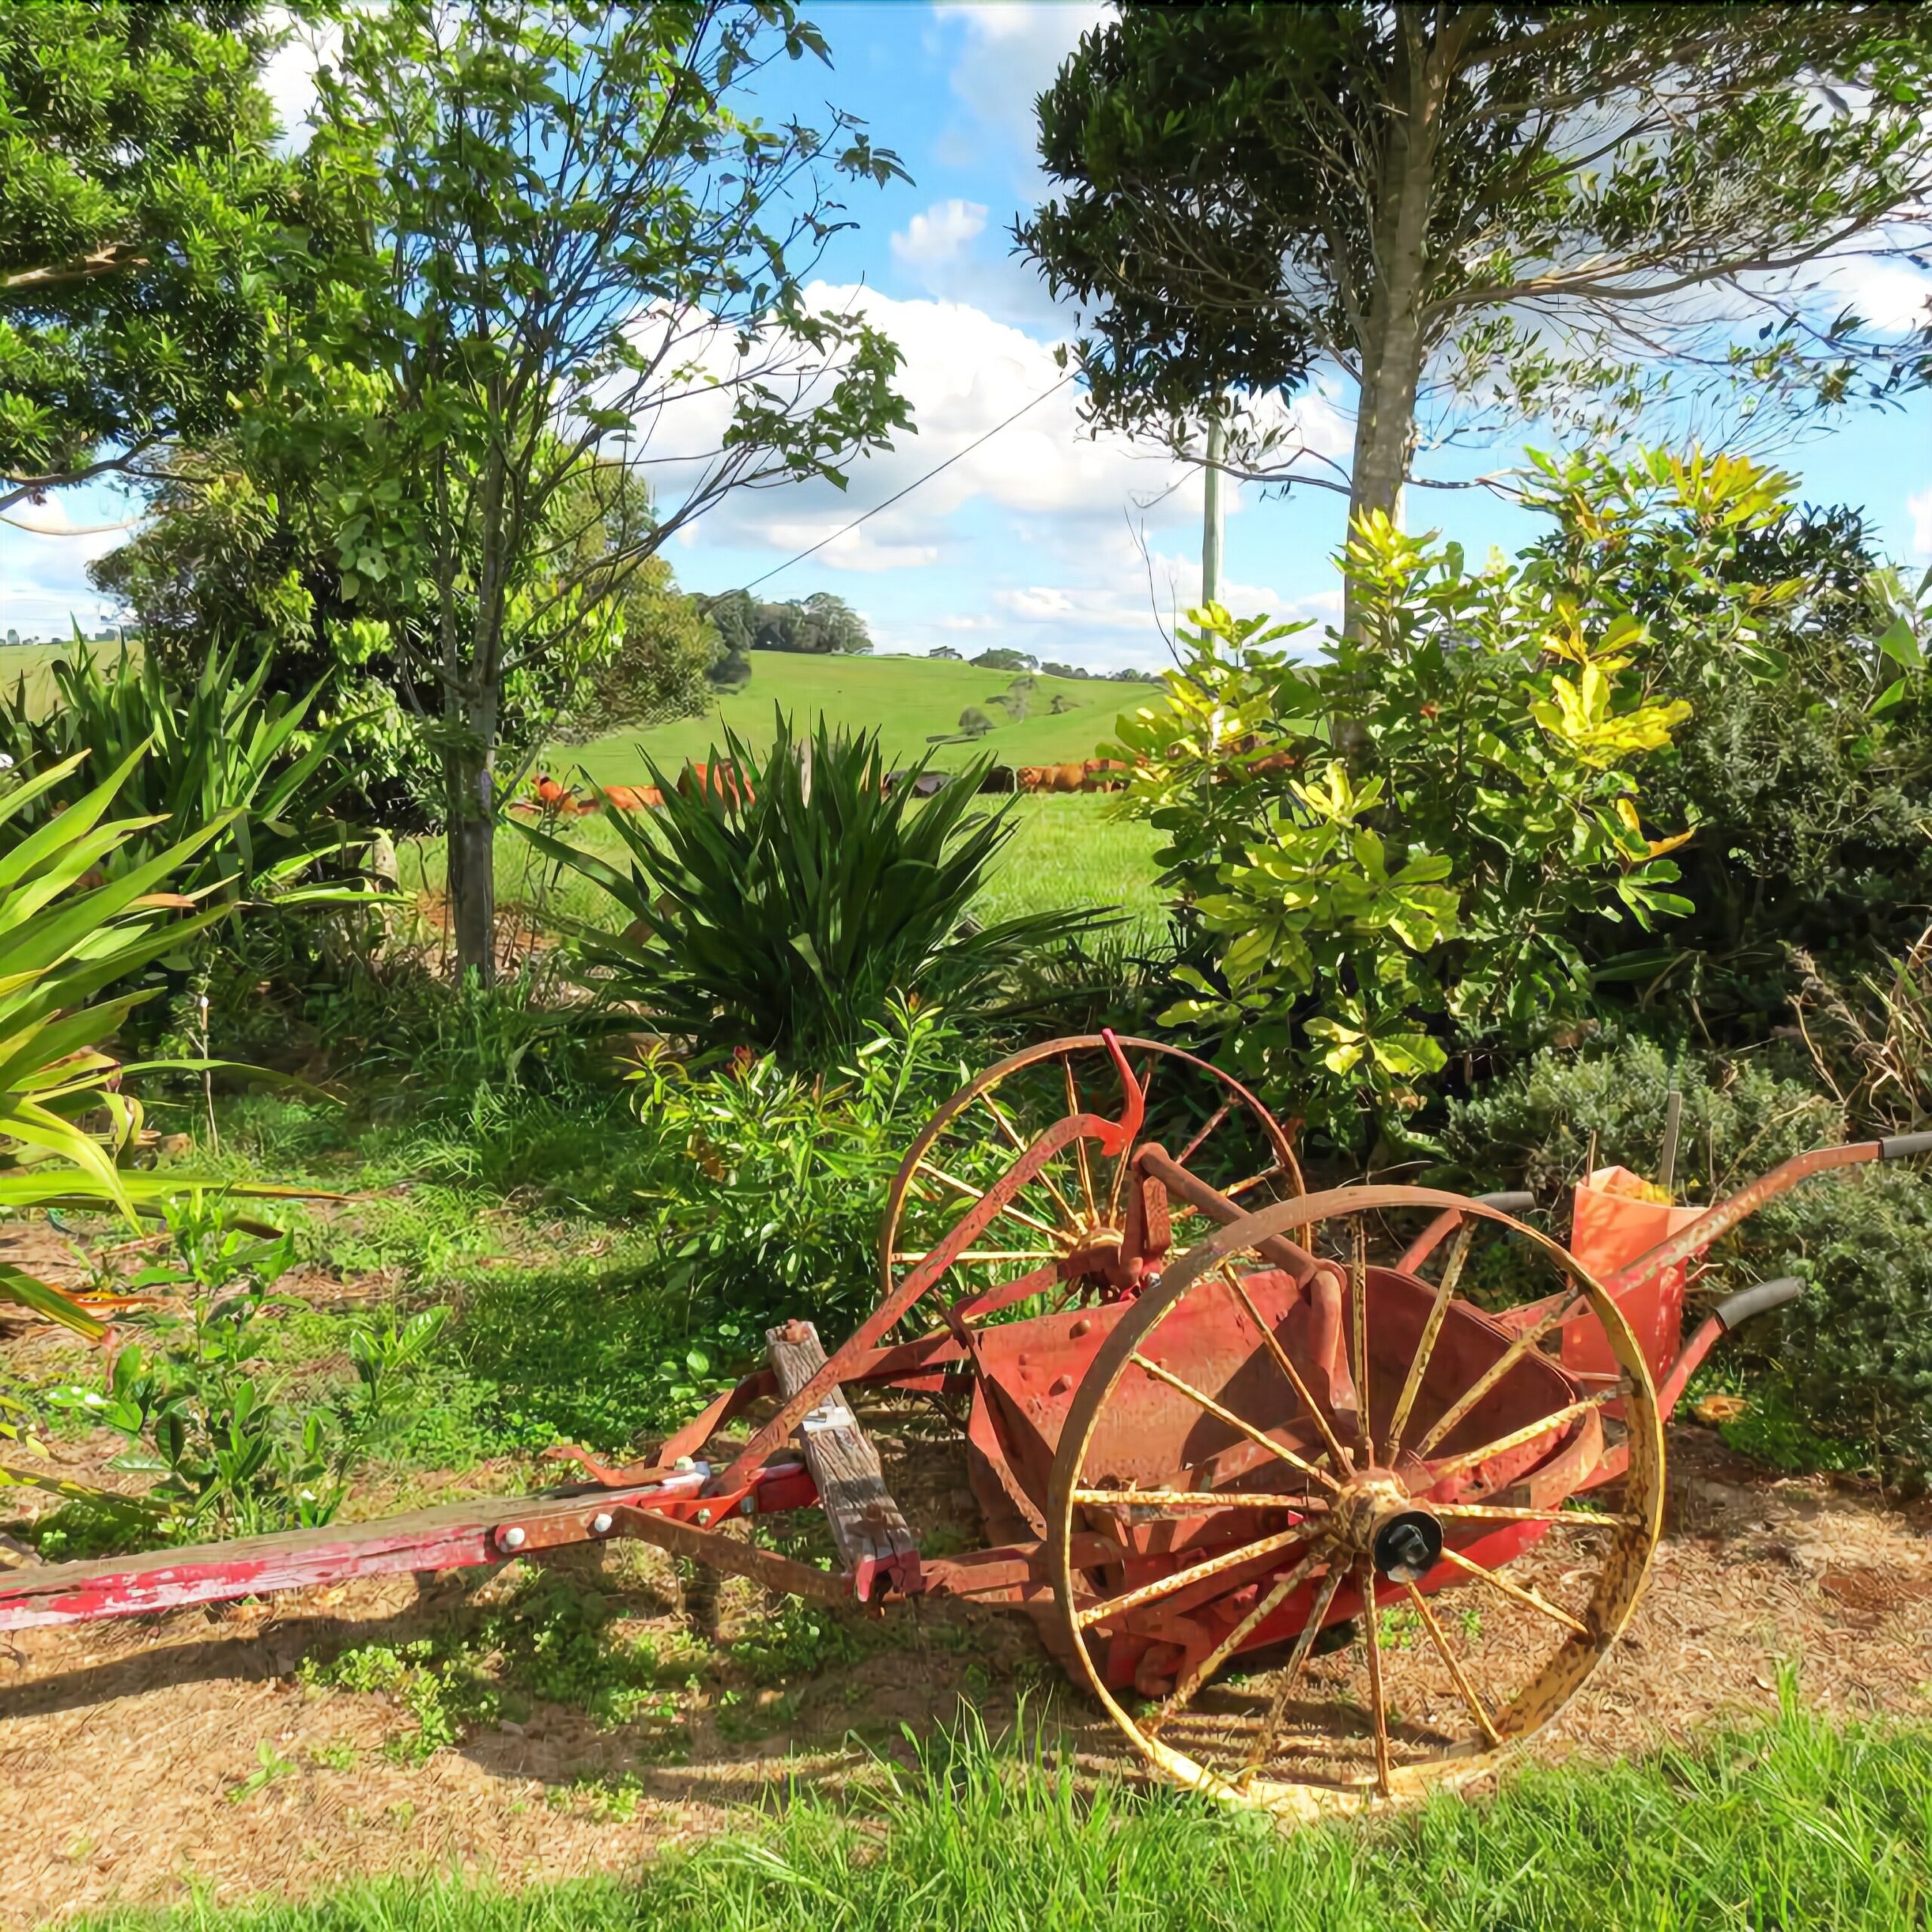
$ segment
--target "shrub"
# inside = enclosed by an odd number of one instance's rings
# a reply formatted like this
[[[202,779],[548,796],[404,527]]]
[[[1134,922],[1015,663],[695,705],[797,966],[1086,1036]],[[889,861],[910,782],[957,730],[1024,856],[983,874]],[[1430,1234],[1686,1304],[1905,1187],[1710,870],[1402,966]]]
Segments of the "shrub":
[[[1232,1063],[1349,1142],[1358,1108],[1389,1124],[1423,1105],[1451,1047],[1523,1048],[1592,1011],[1596,974],[1624,969],[1643,929],[1690,912],[1672,853],[1695,835],[1650,789],[1693,706],[1680,693],[1780,670],[1761,633],[1786,589],[1744,580],[1738,538],[1785,517],[1786,478],[1742,460],[1657,457],[1627,466],[1543,461],[1528,500],[1557,524],[1550,543],[1472,572],[1458,544],[1406,537],[1381,519],[1356,531],[1343,561],[1359,621],[1352,633],[1331,633],[1312,663],[1284,649],[1296,627],[1201,611],[1186,666],[1167,675],[1168,706],[1121,720],[1121,738],[1139,768],[1126,808],[1169,832],[1164,873],[1218,940],[1217,957],[1173,1018],[1223,1034]],[[1657,568],[1632,580],[1614,567],[1625,548],[1649,542]],[[1696,638],[1686,672],[1654,629]]]
[[[651,817],[609,814],[630,857],[627,872],[528,825],[520,828],[539,849],[610,893],[632,922],[620,937],[580,926],[577,947],[608,997],[635,1004],[664,1029],[714,1047],[776,1054],[786,1066],[826,1066],[856,1044],[896,995],[921,994],[963,1007],[985,995],[1027,949],[1091,924],[1092,915],[1054,912],[975,926],[967,913],[998,854],[1017,829],[1009,808],[987,814],[974,809],[982,768],[963,772],[929,801],[916,796],[921,764],[891,785],[878,734],[833,737],[822,720],[811,740],[798,741],[781,712],[769,754],[760,764],[745,743],[728,732],[728,761],[713,756],[707,782],[681,789],[653,766],[665,804]]]
[[[236,651],[209,653],[192,682],[177,685],[155,659],[109,660],[82,650],[52,667],[60,700],[42,716],[32,715],[23,685],[0,696],[0,748],[21,773],[60,773],[0,833],[11,845],[72,805],[100,772],[125,771],[116,809],[140,821],[102,861],[109,875],[134,869],[165,848],[180,853],[167,881],[172,888],[223,913],[204,941],[167,956],[168,980],[179,987],[192,971],[220,1005],[254,1001],[264,977],[303,983],[312,977],[321,937],[294,920],[263,915],[300,912],[306,923],[324,907],[354,920],[365,915],[358,872],[365,838],[334,815],[352,775],[340,752],[354,721],[316,721],[316,692],[297,698],[267,688],[273,660],[266,653],[245,673]]]
[[[1802,1300],[1745,1329],[1731,1348],[1768,1362],[1782,1386],[1772,1395],[1810,1429],[1866,1444],[1890,1473],[1918,1481],[1932,1466],[1932,1186],[1917,1170],[1872,1166],[1807,1182],[1761,1211],[1712,1254],[1716,1273],[1705,1285],[1720,1291],[1783,1275],[1798,1275],[1808,1284]],[[1841,1109],[1790,1064],[1669,1055],[1654,1041],[1631,1038],[1580,1053],[1541,1052],[1465,1103],[1451,1104],[1444,1139],[1459,1180],[1473,1187],[1527,1185],[1550,1201],[1580,1177],[1589,1158],[1654,1171],[1672,1081],[1682,1094],[1678,1192],[1692,1201],[1716,1199],[1795,1153],[1846,1137]]]
[[[1562,533],[1542,547],[1569,574],[1645,614],[1650,660],[1692,703],[1692,715],[1647,774],[1647,786],[1660,820],[1697,825],[1698,835],[1679,855],[1694,912],[1671,929],[1669,964],[1677,988],[1697,974],[1699,1007],[1709,1023],[1752,1020],[1792,984],[1783,949],[1795,942],[1847,965],[1909,943],[1932,895],[1932,850],[1924,828],[1932,801],[1932,710],[1922,700],[1923,597],[1880,563],[1859,512],[1804,509],[1720,529],[1703,540],[1698,569],[1684,571],[1681,530],[1641,512],[1645,475],[1607,463],[1598,466],[1615,512],[1608,530]],[[1711,645],[1710,617],[1743,587],[1753,597],[1755,641],[1746,660]]]
[[[246,1534],[331,1521],[374,1440],[403,1395],[405,1376],[432,1348],[448,1313],[441,1308],[352,1324],[347,1348],[355,1381],[332,1403],[301,1410],[276,1395],[261,1374],[273,1318],[292,1306],[274,1291],[295,1259],[292,1237],[239,1226],[220,1204],[196,1192],[168,1210],[174,1252],[168,1262],[141,1272],[132,1285],[180,1298],[179,1314],[168,1303],[124,1318],[123,1328],[147,1339],[123,1343],[97,1381],[56,1388],[48,1398],[122,1435],[130,1445],[109,1467],[156,1478],[146,1501],[153,1536],[176,1541],[216,1534]]]
[[[648,1057],[633,1074],[634,1102],[657,1178],[645,1194],[662,1251],[671,1262],[666,1285],[716,1315],[725,1312],[761,1326],[796,1315],[829,1323],[827,1340],[841,1333],[878,1297],[877,1240],[887,1190],[907,1147],[941,1100],[963,1082],[957,1032],[936,1010],[894,1001],[880,1026],[835,1074],[815,1077],[787,1071],[774,1058],[740,1055],[721,1068],[695,1072],[662,1054]],[[692,1367],[699,1381],[715,1365],[709,1358]]]

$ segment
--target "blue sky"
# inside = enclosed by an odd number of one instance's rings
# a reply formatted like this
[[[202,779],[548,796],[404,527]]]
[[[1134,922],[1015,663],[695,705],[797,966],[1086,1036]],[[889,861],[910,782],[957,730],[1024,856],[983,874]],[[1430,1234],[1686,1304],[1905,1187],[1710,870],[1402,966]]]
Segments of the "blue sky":
[[[830,100],[865,118],[876,142],[898,151],[912,180],[849,195],[854,229],[835,238],[819,270],[827,289],[863,286],[872,317],[900,344],[918,434],[856,468],[846,494],[818,486],[755,494],[727,506],[672,546],[672,561],[687,587],[714,592],[746,583],[894,494],[1051,386],[1059,377],[1051,352],[1074,327],[1011,248],[1011,226],[1041,192],[1032,137],[1032,101],[1100,8],[1088,4],[934,5],[899,0],[836,0],[808,8],[832,45],[833,69],[807,62],[774,78],[765,110],[812,115]],[[865,528],[768,581],[759,594],[777,598],[835,591],[866,615],[881,650],[921,652],[947,644],[969,654],[995,642],[1094,667],[1164,662],[1160,625],[1198,595],[1198,478],[1116,439],[1093,440],[1080,426],[1073,396],[1063,389]],[[1901,414],[1852,415],[1834,431],[1778,453],[1810,500],[1860,503],[1896,557],[1932,563],[1932,405],[1921,401]],[[1323,617],[1337,602],[1330,557],[1341,535],[1341,500],[1315,491],[1269,500],[1247,488],[1235,494],[1227,522],[1224,598],[1238,609]],[[127,499],[98,490],[69,494],[36,515],[49,534],[0,526],[0,631],[63,632],[70,609],[91,627],[102,610],[84,565],[122,539],[110,526],[131,513]],[[1443,527],[1472,548],[1514,547],[1530,534],[1527,520],[1482,492],[1414,492],[1407,515],[1411,528]],[[1873,315],[1908,315],[1924,291],[1904,269],[1850,266],[1845,290]],[[1318,401],[1309,412],[1316,440],[1346,451],[1346,416]],[[304,85],[293,60],[274,78],[295,118]],[[1484,469],[1513,460],[1507,448],[1483,453]]]

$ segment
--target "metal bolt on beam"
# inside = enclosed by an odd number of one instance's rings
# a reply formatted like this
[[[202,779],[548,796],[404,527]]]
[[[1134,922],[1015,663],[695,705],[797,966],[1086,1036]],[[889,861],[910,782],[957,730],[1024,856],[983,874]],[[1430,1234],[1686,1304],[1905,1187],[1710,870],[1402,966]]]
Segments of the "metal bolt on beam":
[[[525,1530],[520,1526],[509,1526],[500,1531],[499,1537],[500,1546],[507,1550],[514,1551],[522,1547],[527,1540]]]
[[[589,1526],[592,1534],[600,1537],[608,1535],[613,1526],[614,1517],[608,1512],[600,1512],[593,1516]]]

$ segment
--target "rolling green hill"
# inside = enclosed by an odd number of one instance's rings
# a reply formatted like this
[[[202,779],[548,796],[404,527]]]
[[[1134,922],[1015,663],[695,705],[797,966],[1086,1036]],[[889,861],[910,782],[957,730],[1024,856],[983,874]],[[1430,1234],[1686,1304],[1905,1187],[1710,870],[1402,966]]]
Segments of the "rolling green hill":
[[[648,732],[620,734],[552,753],[551,768],[559,777],[574,768],[598,783],[632,785],[649,782],[639,746],[666,771],[675,771],[688,758],[705,759],[726,724],[757,746],[771,737],[774,705],[784,709],[802,730],[822,712],[838,728],[881,730],[887,753],[894,764],[909,763],[927,750],[929,737],[953,731],[964,708],[977,706],[997,727],[975,746],[949,745],[936,748],[937,762],[952,768],[987,752],[1011,764],[1044,764],[1089,758],[1112,734],[1118,714],[1158,700],[1155,687],[1121,682],[1036,678],[1026,719],[1011,724],[989,700],[1005,691],[1012,675],[948,661],[907,657],[829,657],[762,651],[752,654],[753,678],[741,691],[720,697],[708,716],[673,721]],[[1063,694],[1072,709],[1051,715],[1055,694]]]

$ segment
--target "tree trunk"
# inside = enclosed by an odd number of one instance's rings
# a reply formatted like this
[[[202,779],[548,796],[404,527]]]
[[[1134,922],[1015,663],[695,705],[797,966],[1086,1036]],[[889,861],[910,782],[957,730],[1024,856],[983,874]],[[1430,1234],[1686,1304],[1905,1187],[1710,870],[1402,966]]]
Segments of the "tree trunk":
[[[452,703],[446,709],[457,713],[454,741],[444,760],[447,801],[447,890],[459,979],[474,971],[481,986],[491,986],[495,978],[494,847],[494,770],[497,718],[494,693],[466,705]]]
[[[1411,7],[1398,11],[1410,18],[1398,44],[1407,57],[1398,57],[1396,91],[1404,109],[1392,115],[1382,162],[1374,226],[1378,273],[1373,285],[1361,347],[1360,395],[1352,467],[1349,525],[1352,535],[1359,520],[1379,511],[1399,525],[1401,494],[1414,451],[1417,405],[1426,347],[1423,312],[1427,296],[1429,231],[1448,62],[1433,61]],[[1345,581],[1344,628],[1355,635],[1359,620],[1352,581]]]

